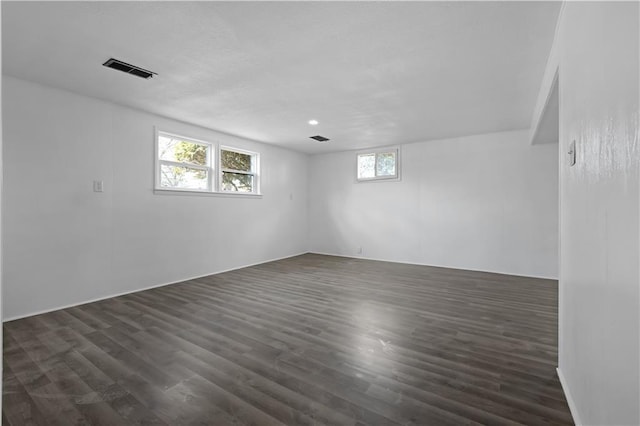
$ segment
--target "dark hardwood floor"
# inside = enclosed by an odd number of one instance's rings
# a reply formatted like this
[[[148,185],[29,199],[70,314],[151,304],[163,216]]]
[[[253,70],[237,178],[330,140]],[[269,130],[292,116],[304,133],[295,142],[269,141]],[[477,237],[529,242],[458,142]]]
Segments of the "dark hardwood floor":
[[[193,425],[251,424],[256,425],[352,425],[573,424],[555,370],[557,355],[557,281],[307,254],[297,257],[4,323],[3,421],[5,425],[146,424]]]

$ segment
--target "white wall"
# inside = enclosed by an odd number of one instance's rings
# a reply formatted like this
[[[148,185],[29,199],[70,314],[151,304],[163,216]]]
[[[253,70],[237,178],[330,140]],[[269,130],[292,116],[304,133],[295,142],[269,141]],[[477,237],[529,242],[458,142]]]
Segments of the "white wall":
[[[3,219],[4,269],[4,318],[9,319],[116,294],[307,252],[307,156],[294,152],[225,135],[165,118],[5,76],[3,81],[4,169]],[[163,130],[261,152],[263,198],[185,195],[153,195],[154,125]],[[92,193],[92,180],[104,180],[105,193]]]
[[[587,425],[640,425],[640,363],[639,341],[640,337],[639,296],[640,279],[639,176],[640,149],[639,122],[639,28],[640,13],[638,3],[599,2],[595,3],[567,2],[563,11],[556,41],[559,54],[560,100],[560,152],[566,152],[572,139],[577,142],[577,164],[570,168],[563,155],[560,162],[561,250],[560,277],[559,370],[576,422]]]
[[[557,277],[558,193],[557,144],[530,146],[527,130],[402,145],[401,150],[402,180],[394,182],[373,182],[359,183],[355,182],[355,152],[344,152],[312,156],[310,160],[310,249],[315,252],[352,256],[356,256],[358,247],[363,247],[362,257],[386,260],[542,277]]]
[[[3,141],[2,108],[1,101],[0,103],[0,243],[2,240],[2,215],[3,171]],[[0,244],[0,322],[3,317],[2,311],[3,289],[2,279],[3,261],[2,244]],[[0,323],[0,353],[3,353],[3,328]],[[2,85],[3,77],[0,71],[0,100],[2,98]],[[0,366],[0,377],[3,377],[3,366],[4,362]],[[0,53],[0,70],[2,69],[2,56]],[[1,35],[2,31],[0,31],[0,46],[2,46],[2,37]],[[2,380],[0,380],[0,395],[2,392]],[[2,16],[1,12],[2,8],[0,5],[0,23],[2,20]],[[2,404],[0,404],[0,415],[2,415]]]

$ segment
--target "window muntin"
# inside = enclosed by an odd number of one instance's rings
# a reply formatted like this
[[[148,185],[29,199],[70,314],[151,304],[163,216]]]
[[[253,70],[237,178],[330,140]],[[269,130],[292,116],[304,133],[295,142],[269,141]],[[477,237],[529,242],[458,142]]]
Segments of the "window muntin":
[[[357,181],[363,181],[390,179],[398,179],[398,149],[386,149],[378,151],[361,153],[357,154]]]
[[[221,147],[220,152],[220,163],[221,179],[220,188],[222,192],[241,193],[258,193],[257,181],[258,161],[258,154],[233,148],[225,147]]]
[[[157,186],[160,189],[202,191],[212,191],[213,186],[212,177],[212,144],[162,132],[158,132],[157,145],[158,152],[157,157]]]

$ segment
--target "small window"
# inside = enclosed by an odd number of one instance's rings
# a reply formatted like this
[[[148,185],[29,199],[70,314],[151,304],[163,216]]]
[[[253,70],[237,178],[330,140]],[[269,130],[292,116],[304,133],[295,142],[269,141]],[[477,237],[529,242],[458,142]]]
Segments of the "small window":
[[[213,156],[212,144],[205,142],[186,138],[158,131],[157,146],[157,165],[156,188],[161,189],[197,191],[213,191],[213,185],[212,154]]]
[[[357,181],[364,181],[388,179],[397,179],[399,175],[398,172],[398,149],[386,149],[384,150],[357,154]]]
[[[222,147],[220,150],[221,191],[225,192],[246,193],[258,193],[258,162],[259,158],[257,153],[249,152],[226,147]]]

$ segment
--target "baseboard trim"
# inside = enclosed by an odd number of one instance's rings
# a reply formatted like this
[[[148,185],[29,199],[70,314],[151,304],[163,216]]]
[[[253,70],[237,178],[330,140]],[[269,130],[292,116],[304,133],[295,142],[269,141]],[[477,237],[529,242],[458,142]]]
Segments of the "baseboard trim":
[[[454,266],[440,265],[394,260],[375,258],[363,256],[351,256],[347,255],[314,251],[310,251],[307,253],[322,255],[356,259],[405,264],[411,265],[435,267],[437,268],[454,269],[477,272],[481,272],[527,278],[534,278],[552,280],[558,280],[558,277],[554,277],[533,275],[525,275],[502,271],[488,270],[474,269]]]
[[[219,274],[236,270],[250,267],[307,254],[309,252],[305,251],[299,253],[271,259],[222,270],[169,282],[149,286],[134,290],[114,294],[87,300],[78,303],[74,303],[53,308],[34,312],[24,315],[20,315],[8,318],[2,320],[3,323],[26,318],[60,310],[96,302],[112,298],[140,292],[179,283],[191,280]]]
[[[560,368],[556,368],[558,377],[566,399],[574,422],[576,426],[581,426],[584,424],[580,420],[578,414],[577,408],[565,378]]]

